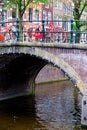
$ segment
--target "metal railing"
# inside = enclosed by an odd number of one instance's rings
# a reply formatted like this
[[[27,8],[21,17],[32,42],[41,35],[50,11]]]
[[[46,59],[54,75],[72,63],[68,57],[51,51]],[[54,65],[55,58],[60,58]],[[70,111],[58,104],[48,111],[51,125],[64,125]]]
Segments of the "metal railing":
[[[87,21],[76,21],[81,23],[84,22],[85,24],[80,31],[75,28],[75,21],[71,20],[65,21],[67,20],[57,21],[58,20],[50,21],[51,20],[47,21],[43,20],[39,21],[19,21],[17,18],[16,20],[7,22],[0,22],[0,42],[18,42],[22,41],[25,42],[47,42],[52,43],[50,42],[57,43],[71,43],[69,44],[78,43],[87,43]],[[20,23],[22,23],[22,27],[21,29]],[[86,27],[86,31],[84,30]],[[5,26],[2,26],[3,25]]]

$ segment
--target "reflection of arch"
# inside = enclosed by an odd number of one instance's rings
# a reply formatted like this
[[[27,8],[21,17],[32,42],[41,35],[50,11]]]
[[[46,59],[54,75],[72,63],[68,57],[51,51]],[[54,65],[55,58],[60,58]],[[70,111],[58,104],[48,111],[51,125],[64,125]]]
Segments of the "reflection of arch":
[[[36,73],[33,69],[33,79],[34,79],[40,70],[41,68],[48,63],[50,63],[57,67],[58,68],[60,68],[70,79],[76,88],[80,90],[81,94],[84,94],[86,90],[85,91],[85,87],[83,81],[81,79],[71,66],[69,65],[60,58],[57,56],[53,54],[51,54],[51,53],[44,50],[38,49],[40,48],[30,47],[25,45],[23,46],[21,45],[16,47],[14,46],[9,47],[11,46],[9,46],[3,50],[6,54],[11,53],[18,54],[16,53],[28,54],[32,56],[34,56],[43,60],[43,63],[44,61],[45,63],[46,60],[46,64],[44,63],[42,65],[42,66],[40,69],[38,65],[37,68]],[[2,54],[2,49],[0,53]]]

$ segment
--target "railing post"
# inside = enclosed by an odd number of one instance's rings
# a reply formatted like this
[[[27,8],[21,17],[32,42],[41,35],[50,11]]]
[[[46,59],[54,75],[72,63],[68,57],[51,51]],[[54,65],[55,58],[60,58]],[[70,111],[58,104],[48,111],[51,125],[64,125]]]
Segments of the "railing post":
[[[16,21],[17,25],[16,23],[17,33],[17,42],[21,41],[20,40],[20,28],[19,24],[19,20],[18,17]]]
[[[44,42],[45,30],[44,26],[45,22],[45,20],[42,20],[42,42]]]
[[[71,31],[70,35],[71,33],[70,40],[70,44],[74,43],[73,42],[73,20],[71,20]]]
[[[76,30],[75,41],[75,43],[78,43],[78,30]]]

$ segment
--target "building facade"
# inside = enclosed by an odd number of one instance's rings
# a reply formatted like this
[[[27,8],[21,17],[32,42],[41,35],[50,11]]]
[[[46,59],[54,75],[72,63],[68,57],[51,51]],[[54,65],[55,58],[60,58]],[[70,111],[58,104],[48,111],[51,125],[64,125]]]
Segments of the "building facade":
[[[55,26],[60,26],[58,27],[63,28],[64,31],[69,32],[71,31],[71,20],[74,19],[73,14],[74,5],[72,1],[73,0],[49,0],[49,4],[48,5],[40,4],[42,3],[36,4],[32,3],[28,5],[25,12],[23,16],[23,20],[27,22],[24,22],[23,24],[23,28],[25,32],[30,28],[36,28],[37,26],[42,24],[42,20],[43,20],[47,21],[44,23],[48,26],[49,26],[49,22],[53,21]],[[18,12],[16,6],[13,10],[13,8],[3,10],[3,13],[2,10],[0,12],[0,21],[10,21],[15,20],[18,16]],[[84,12],[81,18],[81,20],[83,20],[87,19],[86,13],[87,13],[87,12],[85,12]],[[2,7],[0,4],[0,8],[1,10],[2,8]],[[61,36],[62,38],[62,35]]]

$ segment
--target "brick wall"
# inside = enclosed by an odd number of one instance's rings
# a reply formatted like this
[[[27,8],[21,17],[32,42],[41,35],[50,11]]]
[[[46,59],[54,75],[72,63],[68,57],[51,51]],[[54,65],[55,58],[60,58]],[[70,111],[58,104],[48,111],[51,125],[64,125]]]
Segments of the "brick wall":
[[[54,67],[51,65],[46,65],[39,73],[36,79],[36,83],[45,82],[59,80],[66,78],[65,77],[64,73],[59,69],[55,67]]]

